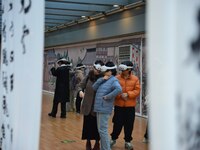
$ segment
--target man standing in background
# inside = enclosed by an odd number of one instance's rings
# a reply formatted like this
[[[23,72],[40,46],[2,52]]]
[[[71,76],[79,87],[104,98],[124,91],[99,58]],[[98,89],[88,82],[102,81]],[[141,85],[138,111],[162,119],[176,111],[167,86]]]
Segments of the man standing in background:
[[[56,77],[56,84],[54,96],[52,109],[51,113],[47,114],[50,116],[56,118],[58,104],[61,103],[61,113],[60,118],[66,118],[66,102],[69,102],[70,100],[69,83],[69,76],[70,66],[70,62],[69,62],[64,58],[61,59],[57,61],[58,66],[57,68],[53,67],[52,66],[51,71],[52,75]]]

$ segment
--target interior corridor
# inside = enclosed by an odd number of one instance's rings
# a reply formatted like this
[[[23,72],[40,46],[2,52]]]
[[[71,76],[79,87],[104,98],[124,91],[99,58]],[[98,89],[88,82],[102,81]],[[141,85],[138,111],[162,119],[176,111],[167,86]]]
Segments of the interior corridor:
[[[41,125],[40,142],[40,150],[85,150],[85,142],[87,141],[81,140],[82,126],[82,122],[83,118],[82,115],[78,115],[74,112],[69,112],[67,113],[67,117],[66,119],[62,119],[58,116],[60,116],[60,108],[59,106],[59,111],[57,114],[57,118],[53,118],[48,116],[48,114],[50,111],[52,106],[52,102],[53,96],[49,94],[43,92],[42,111]],[[143,135],[145,131],[146,125],[146,119],[141,117],[136,117],[136,118],[133,135],[133,140],[132,142],[134,146],[134,150],[148,150],[148,144],[144,143],[142,143]],[[117,141],[112,150],[122,150],[126,148],[124,148],[123,131]],[[111,117],[109,121],[109,133],[111,133],[112,127]]]

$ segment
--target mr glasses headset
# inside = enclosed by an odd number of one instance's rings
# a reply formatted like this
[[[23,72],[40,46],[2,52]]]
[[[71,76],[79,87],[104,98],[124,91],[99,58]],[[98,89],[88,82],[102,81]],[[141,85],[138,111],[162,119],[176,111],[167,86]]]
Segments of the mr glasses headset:
[[[96,70],[101,71],[101,65],[99,64],[95,64],[93,65]]]
[[[118,68],[116,66],[110,67],[104,66],[106,65],[102,66],[99,64],[95,64],[93,65],[95,69],[99,71],[104,72],[108,70],[114,69]]]
[[[106,72],[108,70],[116,69],[117,67],[116,66],[110,67],[108,67],[104,65],[105,66],[101,66],[101,72]]]
[[[94,68],[99,71],[104,72],[108,70],[116,69],[117,67],[116,66],[110,67],[104,66],[106,65],[102,66],[99,64],[94,64]],[[133,67],[132,66],[128,66],[123,64],[120,64],[118,68],[119,68],[120,71],[124,71],[128,69],[131,69],[132,71]]]
[[[129,66],[122,64],[120,64],[118,68],[119,68],[120,71],[124,71],[128,69],[131,69],[132,71],[133,67],[134,66]]]

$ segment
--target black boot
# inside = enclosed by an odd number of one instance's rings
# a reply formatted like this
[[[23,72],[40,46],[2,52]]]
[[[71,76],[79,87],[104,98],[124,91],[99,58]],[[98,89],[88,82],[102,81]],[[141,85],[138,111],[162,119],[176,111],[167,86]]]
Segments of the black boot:
[[[92,150],[100,150],[100,146],[99,141],[96,141],[94,146]]]
[[[47,115],[55,118],[56,118],[56,115],[55,115],[51,113],[50,113]]]
[[[91,145],[91,144],[90,140],[87,140],[86,145],[86,150],[92,150]]]
[[[60,118],[66,118],[66,115],[61,115]]]

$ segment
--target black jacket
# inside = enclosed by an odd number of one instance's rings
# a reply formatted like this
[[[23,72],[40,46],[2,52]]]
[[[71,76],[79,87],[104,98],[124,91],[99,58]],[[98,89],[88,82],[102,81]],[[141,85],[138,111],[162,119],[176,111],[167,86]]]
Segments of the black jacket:
[[[51,71],[52,75],[56,77],[56,84],[54,96],[54,100],[60,102],[69,102],[70,100],[69,82],[69,74],[70,68],[68,66],[64,65],[62,66],[61,66],[56,69],[53,67],[52,69],[51,67]]]

